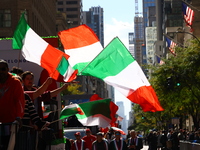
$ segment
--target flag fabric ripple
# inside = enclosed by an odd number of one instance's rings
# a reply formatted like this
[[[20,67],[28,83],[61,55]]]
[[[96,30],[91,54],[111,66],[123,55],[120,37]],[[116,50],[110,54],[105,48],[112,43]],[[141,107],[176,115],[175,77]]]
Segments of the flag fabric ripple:
[[[13,49],[22,49],[22,54],[25,59],[29,61],[37,64],[46,69],[51,77],[57,80],[60,74],[62,75],[65,82],[69,82],[75,79],[76,77],[77,71],[74,71],[69,64],[68,61],[69,56],[63,52],[53,47],[49,44],[33,31],[27,23],[24,16],[24,13],[23,13],[18,24],[16,29],[14,33],[12,47],[13,45]]]
[[[160,104],[154,90],[148,81],[142,70],[135,59],[133,58],[127,49],[121,41],[116,36],[107,46],[82,72],[82,75],[88,75],[96,77],[101,79],[104,80],[107,84],[111,85],[117,90],[134,103],[138,104],[142,107],[143,111],[153,111],[151,112],[159,111],[163,111],[163,109]]]

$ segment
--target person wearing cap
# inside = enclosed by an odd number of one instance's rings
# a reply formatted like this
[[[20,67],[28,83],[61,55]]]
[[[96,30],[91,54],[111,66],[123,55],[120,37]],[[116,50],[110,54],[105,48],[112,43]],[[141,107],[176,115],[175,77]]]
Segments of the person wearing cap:
[[[96,137],[95,136],[91,134],[91,130],[89,129],[90,128],[86,129],[86,135],[82,138],[85,142],[85,144],[86,150],[92,150],[92,144],[96,139]]]
[[[136,133],[135,130],[131,130],[130,133],[130,138],[129,138],[127,143],[128,147],[128,150],[141,150],[143,147],[143,143],[142,138],[139,138]]]
[[[71,149],[72,150],[85,150],[85,141],[81,139],[81,133],[80,132],[76,132],[74,135],[76,139],[73,143]]]
[[[109,144],[108,144],[107,140],[104,139],[103,134],[102,132],[98,132],[97,135],[97,140],[92,143],[92,150],[108,150],[109,148]]]
[[[110,144],[110,150],[127,150],[127,146],[125,141],[122,139],[121,134],[119,131],[115,131],[115,139],[112,140]]]

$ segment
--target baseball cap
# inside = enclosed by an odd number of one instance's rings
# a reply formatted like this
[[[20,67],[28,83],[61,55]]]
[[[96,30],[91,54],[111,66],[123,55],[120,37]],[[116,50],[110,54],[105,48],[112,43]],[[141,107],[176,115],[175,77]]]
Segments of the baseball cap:
[[[90,132],[91,131],[88,127],[86,130],[86,132]]]
[[[73,135],[77,136],[81,136],[81,133],[79,132],[77,132]]]

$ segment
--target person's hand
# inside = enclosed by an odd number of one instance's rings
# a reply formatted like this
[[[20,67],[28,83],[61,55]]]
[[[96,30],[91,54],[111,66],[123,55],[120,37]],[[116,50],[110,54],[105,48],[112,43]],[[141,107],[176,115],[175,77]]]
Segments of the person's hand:
[[[46,80],[47,84],[50,85],[53,81],[54,80],[50,77],[49,76]]]
[[[15,121],[12,123],[19,125],[20,129],[22,126],[22,121],[20,117],[16,117]]]
[[[47,128],[50,124],[50,122],[46,121],[46,123],[42,126],[41,130],[47,129]]]
[[[64,83],[61,88],[62,90],[62,91],[66,89],[68,87],[69,83]]]

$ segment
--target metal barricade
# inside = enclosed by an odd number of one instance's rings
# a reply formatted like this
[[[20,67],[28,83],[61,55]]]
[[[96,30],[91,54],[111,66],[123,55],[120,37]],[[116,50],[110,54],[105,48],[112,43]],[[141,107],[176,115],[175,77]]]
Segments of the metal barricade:
[[[180,141],[180,150],[200,150],[200,143],[195,143],[198,142],[194,140],[194,141],[191,142],[187,141]]]

